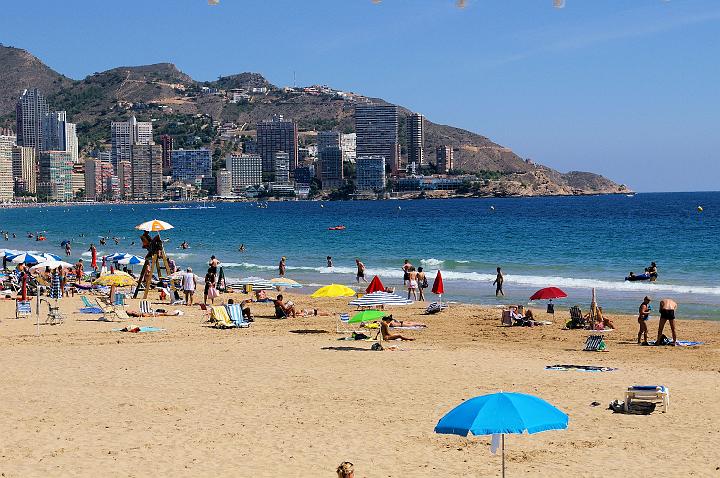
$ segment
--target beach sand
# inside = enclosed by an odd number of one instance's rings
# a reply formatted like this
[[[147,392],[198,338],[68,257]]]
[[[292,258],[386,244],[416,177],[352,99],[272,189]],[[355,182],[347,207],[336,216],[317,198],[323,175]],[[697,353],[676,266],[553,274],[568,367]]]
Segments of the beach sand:
[[[58,326],[43,325],[37,337],[34,318],[14,320],[13,301],[0,301],[1,416],[0,471],[4,477],[51,476],[306,476],[335,476],[334,468],[345,459],[354,463],[358,477],[500,476],[500,456],[489,454],[489,437],[438,435],[432,431],[439,418],[464,399],[501,390],[532,393],[570,414],[568,430],[505,437],[508,476],[720,476],[720,446],[720,322],[678,320],[680,339],[705,341],[702,347],[641,347],[634,344],[638,325],[633,317],[613,317],[619,329],[607,334],[608,352],[581,352],[588,331],[562,330],[568,311],[558,311],[553,325],[529,328],[499,328],[499,309],[455,304],[439,315],[425,316],[421,304],[390,309],[397,319],[426,321],[427,330],[400,332],[418,340],[398,344],[398,350],[370,351],[371,341],[337,341],[337,313],[350,311],[346,299],[319,299],[287,294],[302,307],[314,307],[333,315],[270,321],[272,305],[253,305],[256,322],[247,330],[217,330],[206,324],[199,308],[161,306],[186,312],[182,317],[132,319],[131,324],[164,327],[162,332],[134,334],[111,331],[128,324],[93,321],[97,316],[70,312],[80,309],[79,297],[61,300],[68,319]],[[661,383],[671,388],[670,411],[644,416],[614,414],[606,408],[612,399],[622,399],[627,385]],[[580,364],[618,367],[614,372],[545,371],[546,364]],[[650,322],[651,337],[657,330],[657,320]],[[137,310],[137,300],[130,300],[129,308]]]

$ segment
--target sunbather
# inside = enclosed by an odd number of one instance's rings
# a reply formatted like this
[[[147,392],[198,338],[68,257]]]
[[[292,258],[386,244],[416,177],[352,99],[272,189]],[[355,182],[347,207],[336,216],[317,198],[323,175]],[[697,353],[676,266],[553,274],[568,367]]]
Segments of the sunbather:
[[[611,319],[603,315],[602,307],[598,307],[597,312],[595,328],[597,330],[605,330],[610,329],[614,330],[615,326]]]
[[[163,312],[155,311],[155,313],[144,313],[136,311],[127,310],[127,315],[131,317],[151,317],[166,316],[170,317],[171,316],[178,316],[183,315],[182,311],[178,310],[171,312]]]
[[[276,318],[295,317],[297,315],[295,310],[294,303],[290,301],[286,302],[283,301],[283,295],[279,294],[274,302],[275,304]]]
[[[428,326],[424,323],[411,321],[395,320],[392,315],[389,315],[390,320],[389,327],[426,327]]]
[[[382,335],[383,340],[388,341],[397,340],[408,341],[412,341],[416,339],[405,337],[399,334],[391,334],[389,328],[390,324],[393,320],[391,316],[387,316],[382,318],[381,327],[380,331]]]

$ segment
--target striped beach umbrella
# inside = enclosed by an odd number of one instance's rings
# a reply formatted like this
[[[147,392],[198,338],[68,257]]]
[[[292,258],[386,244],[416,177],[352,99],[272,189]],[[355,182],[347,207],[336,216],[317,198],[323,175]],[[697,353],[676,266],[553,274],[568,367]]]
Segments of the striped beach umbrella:
[[[18,264],[20,263],[33,264],[45,262],[49,259],[40,254],[29,252],[24,252],[19,254],[7,257],[12,262]]]
[[[274,278],[269,281],[276,287],[299,288],[303,288],[302,284],[298,283],[298,282],[291,279],[285,278]]]
[[[73,268],[73,265],[64,261],[49,260],[44,262],[34,265],[29,269],[34,270],[40,270],[44,269],[48,267],[53,270],[59,267],[64,268],[62,269],[69,268]]]
[[[349,302],[349,305],[360,307],[370,307],[398,305],[408,305],[413,303],[413,302],[393,293],[379,291],[368,294],[362,296]]]
[[[153,220],[145,222],[136,226],[136,229],[150,232],[154,232],[168,230],[174,228],[171,224],[157,219],[153,219]]]
[[[134,265],[141,264],[145,261],[143,259],[137,256],[129,254],[127,254],[118,260],[117,262],[122,265]]]
[[[228,285],[232,288],[239,288],[243,286],[248,285],[252,286],[253,290],[274,290],[276,286],[271,281],[257,277],[249,277],[234,281],[228,281]]]
[[[61,259],[62,258],[58,255],[50,253],[40,253],[39,255],[45,258],[49,261],[52,260],[56,261],[60,261]]]

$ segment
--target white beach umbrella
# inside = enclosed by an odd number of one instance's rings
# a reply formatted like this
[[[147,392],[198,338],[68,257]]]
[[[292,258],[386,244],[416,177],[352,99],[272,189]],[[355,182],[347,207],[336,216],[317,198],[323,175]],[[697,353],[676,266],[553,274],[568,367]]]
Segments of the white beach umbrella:
[[[150,232],[154,232],[168,230],[174,228],[174,226],[166,222],[157,219],[153,219],[153,220],[145,222],[136,226],[136,229]]]
[[[396,294],[381,291],[377,291],[362,296],[349,302],[349,305],[360,307],[375,307],[383,305],[408,305],[414,303]]]
[[[69,263],[64,261],[48,260],[49,261],[42,262],[30,267],[31,270],[35,270],[44,269],[48,266],[51,270],[59,267],[64,268],[71,268],[74,266]]]
[[[12,262],[17,264],[22,263],[40,263],[48,261],[49,259],[40,254],[29,252],[24,252],[13,256],[9,256],[9,258]]]

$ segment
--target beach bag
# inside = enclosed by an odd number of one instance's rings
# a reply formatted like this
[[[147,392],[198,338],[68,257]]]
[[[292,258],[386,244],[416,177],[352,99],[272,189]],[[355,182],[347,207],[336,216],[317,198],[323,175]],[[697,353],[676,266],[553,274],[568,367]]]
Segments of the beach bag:
[[[208,298],[213,299],[218,297],[219,295],[219,293],[215,286],[211,286],[208,290]]]
[[[423,282],[422,280],[421,288],[423,288],[424,289],[429,287],[428,281],[427,280],[427,276],[423,277]]]
[[[433,314],[438,313],[442,311],[442,306],[440,303],[434,302],[427,307],[426,312],[428,314]]]

